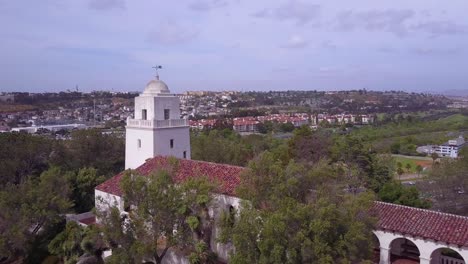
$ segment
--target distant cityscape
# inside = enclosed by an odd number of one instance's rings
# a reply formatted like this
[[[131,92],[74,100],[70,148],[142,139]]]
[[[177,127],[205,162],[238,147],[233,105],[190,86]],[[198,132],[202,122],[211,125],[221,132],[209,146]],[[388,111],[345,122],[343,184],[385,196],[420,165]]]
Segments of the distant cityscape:
[[[221,118],[229,122],[234,130],[238,132],[259,132],[264,124],[269,122],[287,124],[291,124],[295,127],[306,125],[316,126],[363,125],[373,123],[376,119],[376,112],[390,112],[438,109],[459,109],[468,108],[468,98],[449,98],[438,95],[409,93],[392,91],[388,92],[358,91],[326,92],[310,91],[260,92],[247,92],[227,91],[221,92],[199,91],[191,91],[179,95],[181,102],[181,117],[190,119],[190,126],[194,129],[210,128]],[[17,131],[26,131],[32,133],[42,133],[48,130],[55,132],[62,130],[77,129],[97,126],[110,128],[123,127],[127,118],[131,117],[134,110],[132,98],[138,93],[120,93],[98,92],[89,93],[71,92],[55,93],[1,93],[0,98],[0,132]]]

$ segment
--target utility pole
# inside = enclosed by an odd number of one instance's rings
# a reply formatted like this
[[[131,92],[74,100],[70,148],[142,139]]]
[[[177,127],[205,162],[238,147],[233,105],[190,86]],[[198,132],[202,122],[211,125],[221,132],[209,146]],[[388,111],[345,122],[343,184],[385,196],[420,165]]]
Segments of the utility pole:
[[[96,104],[94,96],[93,99],[93,103],[94,107],[92,108],[94,108],[93,112],[94,126],[95,128],[96,124]]]

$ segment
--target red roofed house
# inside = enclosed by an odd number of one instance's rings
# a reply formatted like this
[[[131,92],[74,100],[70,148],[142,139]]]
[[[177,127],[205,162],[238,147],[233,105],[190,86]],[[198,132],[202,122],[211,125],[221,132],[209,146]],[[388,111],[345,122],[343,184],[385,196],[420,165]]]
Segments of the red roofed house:
[[[175,100],[170,95],[166,85],[158,80],[149,83],[142,96],[148,97],[144,100],[135,100],[143,105],[134,108],[142,112],[134,115],[139,119],[128,119],[126,128],[132,130],[131,140],[126,139],[126,168],[134,169],[142,175],[148,175],[157,170],[163,169],[171,165],[168,156],[174,156],[180,158],[174,181],[181,182],[190,177],[206,176],[219,186],[213,198],[213,205],[209,212],[216,220],[223,210],[239,209],[240,200],[236,195],[235,190],[240,182],[240,175],[245,168],[236,166],[200,161],[190,160],[190,143],[189,134],[185,131],[189,124],[166,112],[167,109],[173,109]],[[466,264],[464,260],[468,260],[468,217],[460,216],[404,206],[380,202],[375,202],[372,209],[379,218],[374,233],[376,237],[376,263],[382,264],[397,263],[446,264]],[[95,188],[96,207],[99,211],[105,209],[110,204],[115,205],[125,214],[120,185],[123,172],[110,179]],[[228,261],[231,246],[216,242],[219,231],[215,228],[212,233],[211,247],[217,254],[222,261]],[[188,263],[187,259],[169,254],[164,259],[164,263]],[[92,216],[86,215],[78,220],[81,224],[86,225],[93,220]],[[155,111],[163,111],[163,113],[147,113],[148,110]],[[446,248],[452,250],[452,254],[447,254]],[[152,116],[151,120],[144,120],[148,116]],[[170,98],[166,101],[164,97]]]
[[[242,132],[249,132],[253,133],[258,131],[258,127],[257,127],[260,122],[255,119],[254,117],[240,117],[238,118],[234,118],[233,121],[233,129],[237,132],[241,133]]]

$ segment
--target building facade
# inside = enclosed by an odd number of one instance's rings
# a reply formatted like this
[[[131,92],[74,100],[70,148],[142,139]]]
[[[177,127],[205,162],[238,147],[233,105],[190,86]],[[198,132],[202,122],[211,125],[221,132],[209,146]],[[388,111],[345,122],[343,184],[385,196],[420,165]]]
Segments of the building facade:
[[[446,143],[435,147],[434,152],[438,154],[439,156],[443,157],[458,158],[458,156],[459,152],[464,145],[465,145],[465,141],[463,136],[459,136],[458,138],[450,140]]]
[[[183,159],[191,159],[189,127],[188,119],[180,119],[180,101],[177,95],[172,94],[165,83],[158,78],[149,82],[146,86],[144,92],[135,98],[135,103],[134,118],[127,118],[126,135],[125,169],[135,169],[144,164],[146,160],[158,156],[172,156]]]

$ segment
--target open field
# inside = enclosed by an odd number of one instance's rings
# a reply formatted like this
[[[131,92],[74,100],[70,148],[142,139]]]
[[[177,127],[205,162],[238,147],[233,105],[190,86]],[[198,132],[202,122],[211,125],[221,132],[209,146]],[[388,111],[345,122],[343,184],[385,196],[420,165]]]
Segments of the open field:
[[[395,158],[396,163],[400,162],[405,172],[405,174],[417,174],[417,172],[416,167],[419,165],[423,167],[423,172],[422,170],[421,174],[427,174],[430,169],[431,169],[432,165],[432,159],[428,157],[407,156],[401,155],[393,155],[391,156]],[[408,163],[410,167],[409,170],[407,169]]]
[[[38,108],[32,105],[10,104],[0,104],[0,113],[16,112],[20,112],[36,110]]]

